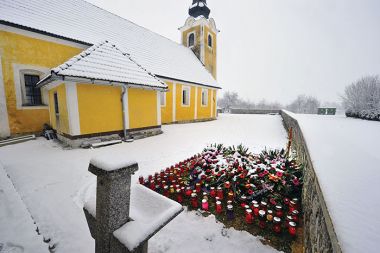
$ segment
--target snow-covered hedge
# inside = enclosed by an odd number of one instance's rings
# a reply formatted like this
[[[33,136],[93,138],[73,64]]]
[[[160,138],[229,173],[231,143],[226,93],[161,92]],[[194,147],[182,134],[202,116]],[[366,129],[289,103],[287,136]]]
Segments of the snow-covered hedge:
[[[358,112],[356,112],[349,110],[346,111],[346,116],[349,117],[359,118],[363,119],[370,120],[380,121],[380,109],[369,109],[367,110],[362,110]]]

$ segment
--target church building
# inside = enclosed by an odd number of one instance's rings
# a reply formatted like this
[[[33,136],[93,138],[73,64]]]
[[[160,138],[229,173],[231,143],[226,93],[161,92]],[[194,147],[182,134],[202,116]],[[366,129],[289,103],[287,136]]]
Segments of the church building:
[[[210,11],[205,0],[193,0],[185,25],[179,29],[181,33],[181,43],[177,43],[160,35],[82,0],[0,0],[0,138],[21,134],[41,132],[45,123],[50,125],[56,132],[60,140],[72,146],[79,146],[85,141],[148,136],[161,133],[161,124],[194,122],[216,119],[217,92],[220,88],[216,80],[217,72],[217,38],[218,30],[213,19],[209,17]]]

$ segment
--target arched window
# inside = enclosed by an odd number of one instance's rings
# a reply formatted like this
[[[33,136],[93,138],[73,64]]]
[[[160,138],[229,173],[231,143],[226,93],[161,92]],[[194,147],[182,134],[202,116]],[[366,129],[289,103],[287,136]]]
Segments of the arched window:
[[[188,47],[190,47],[194,46],[195,42],[195,37],[194,33],[191,33],[188,38]]]
[[[212,47],[212,37],[210,33],[208,36],[208,46],[211,47]]]

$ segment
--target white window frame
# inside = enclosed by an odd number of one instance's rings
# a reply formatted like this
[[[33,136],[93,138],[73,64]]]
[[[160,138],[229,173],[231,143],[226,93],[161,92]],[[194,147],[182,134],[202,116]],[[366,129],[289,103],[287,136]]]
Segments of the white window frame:
[[[162,107],[166,107],[166,100],[167,92],[162,92],[161,90],[160,95],[160,106]]]
[[[195,31],[188,33],[187,38],[187,43],[186,43],[189,48],[191,48],[195,47],[196,43],[196,35]],[[194,36],[194,43],[191,47],[189,43],[189,39],[191,35],[192,33]]]
[[[208,105],[208,89],[202,88],[201,95],[201,106],[203,107],[207,107]],[[203,101],[203,97],[205,93],[205,102],[206,102],[204,105]]]
[[[50,70],[47,68],[37,66],[29,65],[17,64],[13,64],[14,77],[14,81],[16,96],[16,105],[17,109],[44,109],[48,108],[49,101],[48,100],[48,92],[45,88],[41,88],[42,105],[37,106],[33,106],[23,105],[23,101],[25,101],[25,84],[24,75],[27,74],[35,75],[39,75],[41,80]]]
[[[184,86],[183,84],[182,88],[181,97],[181,103],[182,107],[190,107],[191,101],[191,87],[189,86]],[[184,99],[183,94],[184,91],[187,91],[187,98],[188,102],[187,100],[188,103],[186,104],[183,103]]]

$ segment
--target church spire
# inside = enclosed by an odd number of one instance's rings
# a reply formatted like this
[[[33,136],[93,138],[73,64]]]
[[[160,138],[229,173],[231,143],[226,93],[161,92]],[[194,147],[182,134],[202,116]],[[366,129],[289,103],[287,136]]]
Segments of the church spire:
[[[198,16],[203,16],[207,19],[209,18],[210,10],[207,5],[206,0],[193,0],[193,4],[190,6],[189,11],[189,15],[195,18],[200,17]]]

